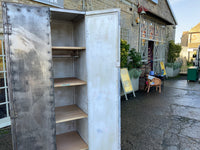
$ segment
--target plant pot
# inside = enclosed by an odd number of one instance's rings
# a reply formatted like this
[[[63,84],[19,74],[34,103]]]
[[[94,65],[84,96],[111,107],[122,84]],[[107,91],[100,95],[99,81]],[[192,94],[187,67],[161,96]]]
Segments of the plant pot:
[[[134,91],[138,91],[139,89],[139,78],[140,77],[136,78],[131,77],[131,81]]]
[[[168,77],[174,77],[178,76],[179,72],[180,72],[180,68],[173,69],[175,68],[166,66],[166,72]]]

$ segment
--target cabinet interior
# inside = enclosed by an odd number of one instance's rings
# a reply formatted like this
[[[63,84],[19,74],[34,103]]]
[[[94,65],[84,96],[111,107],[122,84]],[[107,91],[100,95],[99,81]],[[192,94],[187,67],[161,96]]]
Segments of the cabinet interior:
[[[55,105],[56,123],[56,135],[57,149],[61,149],[67,145],[69,149],[77,145],[81,148],[77,149],[88,149],[88,114],[87,83],[86,53],[85,42],[85,23],[84,14],[72,13],[61,12],[51,11],[51,27],[52,49],[53,66],[54,88]],[[73,146],[73,142],[75,143]]]

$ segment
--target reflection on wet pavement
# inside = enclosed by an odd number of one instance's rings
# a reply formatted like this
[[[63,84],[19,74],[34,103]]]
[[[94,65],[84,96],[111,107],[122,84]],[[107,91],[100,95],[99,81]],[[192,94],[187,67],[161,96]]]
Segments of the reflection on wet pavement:
[[[153,89],[149,94],[142,91],[136,92],[136,98],[132,98],[128,101],[122,100],[121,113],[122,116],[121,121],[122,126],[121,131],[122,136],[121,141],[122,146],[121,147],[122,150],[200,150],[200,84],[197,82],[187,82],[187,80],[166,80],[161,95]]]

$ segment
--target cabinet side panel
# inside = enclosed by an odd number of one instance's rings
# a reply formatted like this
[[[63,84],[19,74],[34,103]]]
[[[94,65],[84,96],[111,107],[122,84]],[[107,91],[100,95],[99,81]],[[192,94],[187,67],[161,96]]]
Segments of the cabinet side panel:
[[[119,11],[112,12],[112,11],[108,13],[92,13],[86,14],[86,49],[88,78],[87,82],[88,90],[88,105],[89,127],[89,150],[117,150],[121,149],[120,146],[120,111],[119,82],[120,82],[119,75],[119,36]]]
[[[88,102],[87,91],[87,87],[85,84],[84,86],[80,86],[76,87],[75,91],[75,97],[76,103],[84,112],[88,114]],[[87,48],[86,51],[81,51],[80,54],[80,58],[76,60],[76,75],[78,78],[87,82],[87,76],[86,59],[86,54]],[[83,138],[86,143],[88,143],[88,119],[86,118],[87,119],[82,119],[77,121],[77,130],[82,138]]]
[[[76,121],[71,121],[67,122],[61,123],[56,124],[56,135],[58,135],[73,131],[76,131]]]
[[[53,58],[53,66],[54,78],[59,78],[70,77],[74,77],[74,68],[75,70],[74,61],[72,58]]]
[[[52,42],[52,45],[55,46],[74,46],[73,31],[73,26],[72,22],[68,21],[52,20],[51,25]]]
[[[60,88],[55,88],[54,90],[55,102],[55,106],[58,107],[69,105],[73,105],[74,103],[74,88],[76,87],[58,87]]]
[[[80,21],[74,23],[74,39],[75,45],[81,47],[85,47],[85,21],[86,20],[83,19],[79,20]]]
[[[52,65],[51,43],[49,9],[40,7],[35,7],[18,4],[4,3],[2,8],[6,10],[4,18],[4,24],[12,25],[12,33],[8,36],[7,45],[8,45],[6,50],[10,65],[7,67],[9,75],[9,82],[10,100],[12,104],[11,111],[12,128],[13,128],[14,149],[21,150],[25,150],[27,149],[34,150],[38,149],[43,150],[56,150],[55,137],[55,116],[54,109],[55,105],[53,95]]]

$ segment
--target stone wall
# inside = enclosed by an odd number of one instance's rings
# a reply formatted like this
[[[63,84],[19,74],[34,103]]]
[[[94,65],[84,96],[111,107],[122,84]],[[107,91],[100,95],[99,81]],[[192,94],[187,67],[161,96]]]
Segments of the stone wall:
[[[188,37],[189,33],[190,32],[187,31],[183,32],[181,39],[181,46],[186,46],[187,48],[188,44]]]
[[[188,51],[188,47],[184,46],[182,46],[182,49],[180,53],[180,56],[182,59],[185,58],[188,60],[188,59],[191,60],[191,58],[188,58],[188,53],[189,55]]]
[[[153,3],[151,0],[141,0],[141,4],[151,12],[164,19],[171,23],[175,24],[175,21],[169,8],[168,4],[166,0],[159,0],[158,4]]]
[[[64,8],[67,9],[81,10],[85,11],[106,9],[115,8],[120,8],[121,10],[121,17],[120,21],[121,23],[121,37],[122,39],[126,39],[130,45],[131,48],[136,48],[136,50],[138,50],[139,32],[139,24],[136,23],[136,18],[139,18],[138,9],[139,0],[64,0]],[[173,22],[173,18],[171,13],[165,0],[159,1],[158,5],[157,5],[153,3],[149,0],[140,0],[140,5],[143,5],[148,9],[158,15],[162,17],[162,16],[172,22]],[[5,0],[8,2],[13,2],[26,4],[33,5],[48,6],[31,0]],[[1,35],[3,33],[2,24],[2,9],[0,5],[0,31]],[[174,30],[170,30],[170,34],[172,39],[174,39],[174,34],[171,34]],[[54,6],[49,6],[52,7]]]

